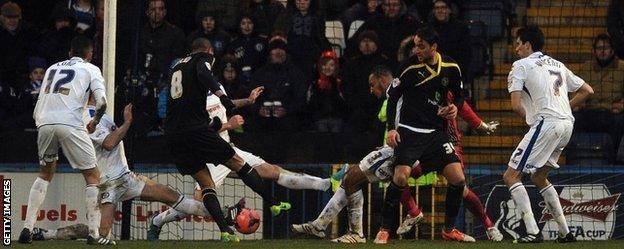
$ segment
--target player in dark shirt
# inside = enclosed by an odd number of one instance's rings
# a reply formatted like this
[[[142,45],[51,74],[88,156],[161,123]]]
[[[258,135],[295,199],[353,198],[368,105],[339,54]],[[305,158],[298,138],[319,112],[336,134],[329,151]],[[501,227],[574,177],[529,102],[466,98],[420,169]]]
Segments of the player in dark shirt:
[[[213,77],[211,70],[214,59],[210,42],[204,38],[199,38],[192,42],[192,53],[178,62],[173,68],[170,78],[170,95],[168,99],[167,113],[165,123],[165,131],[166,139],[178,171],[183,175],[191,175],[199,184],[202,190],[203,200],[204,205],[214,219],[222,233],[221,240],[238,242],[239,239],[224,219],[216,193],[214,183],[205,163],[211,163],[215,165],[223,164],[237,173],[241,180],[271,205],[271,211],[273,215],[278,215],[281,211],[290,209],[290,204],[276,201],[273,197],[255,169],[245,162],[240,156],[236,154],[231,146],[219,136],[217,132],[222,123],[217,117],[211,120],[205,107],[208,90],[218,96],[228,111],[237,106],[220,90],[219,85]]]
[[[411,169],[420,163],[424,172],[437,171],[443,174],[449,182],[445,205],[445,227],[442,232],[442,237],[447,240],[468,241],[475,241],[472,237],[465,235],[453,227],[462,199],[462,194],[465,184],[464,174],[447,132],[447,119],[454,119],[464,100],[461,93],[462,85],[461,73],[458,65],[451,58],[440,55],[437,51],[438,36],[432,28],[423,28],[418,30],[414,38],[416,56],[409,59],[400,72],[399,83],[393,85],[389,92],[389,98],[387,110],[388,116],[388,130],[387,144],[395,149],[395,165],[393,178],[387,189],[383,209],[382,224],[374,243],[386,244],[389,236],[388,229],[393,228],[395,217],[394,211],[399,202],[403,188],[407,186],[407,181],[410,175]],[[449,91],[455,96],[450,104],[447,99]]]

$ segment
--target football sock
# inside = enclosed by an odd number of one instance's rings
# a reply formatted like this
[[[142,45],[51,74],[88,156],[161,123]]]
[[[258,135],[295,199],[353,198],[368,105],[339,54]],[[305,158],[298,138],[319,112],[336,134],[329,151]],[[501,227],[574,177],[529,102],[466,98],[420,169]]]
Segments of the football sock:
[[[473,215],[477,216],[483,223],[486,229],[493,227],[494,225],[490,218],[489,217],[486,212],[486,210],[483,205],[478,196],[469,188],[468,187],[467,192],[467,193],[464,197],[464,201],[465,205],[470,211]]]
[[[312,222],[313,225],[320,229],[325,229],[330,222],[337,216],[347,203],[347,199],[344,188],[340,187],[334,194],[317,218],[317,219]]]
[[[282,186],[291,189],[311,189],[315,190],[326,191],[331,185],[329,179],[324,179],[317,177],[305,174],[300,173],[296,173],[284,170],[280,172],[277,183]]]
[[[558,225],[559,230],[559,234],[563,237],[570,232],[567,222],[565,218],[559,198],[559,196],[556,191],[552,184],[550,184],[540,191],[551,214]]]
[[[461,205],[462,201],[462,197],[464,189],[464,184],[458,185],[449,184],[446,195],[445,206],[445,228],[448,229],[455,227],[455,221]]]
[[[85,188],[86,212],[87,216],[87,224],[89,228],[89,234],[94,238],[100,238],[99,230],[101,215],[99,207],[99,203],[98,199],[99,191],[98,187],[95,185],[87,185]]]
[[[364,199],[362,190],[358,190],[358,191],[348,196],[347,195],[348,215],[350,231],[357,234],[361,237],[364,237],[363,230],[362,222],[363,214],[363,205]]]
[[[535,220],[534,216],[532,212],[530,200],[527,192],[525,188],[521,182],[513,184],[510,188],[510,192],[515,204],[517,209],[519,209],[526,227],[527,234],[535,234],[539,233],[539,229]]]
[[[385,229],[389,229],[393,228],[394,221],[396,217],[396,209],[398,205],[401,195],[403,188],[398,186],[393,182],[390,182],[389,186],[386,188],[386,192],[385,199],[383,203],[382,212],[382,217],[381,228]]]
[[[210,188],[202,189],[203,203],[204,205],[211,215],[218,226],[221,232],[226,232],[230,234],[234,234],[233,230],[229,227],[223,215],[218,198],[217,199],[217,194],[215,190]]]
[[[249,164],[245,163],[244,165],[237,173],[241,180],[255,192],[261,196],[265,202],[269,203],[269,206],[280,205],[280,201],[278,203],[270,193],[264,182],[255,169],[250,166]],[[210,212],[212,213],[214,218],[214,213]]]
[[[41,205],[44,200],[46,195],[49,182],[44,180],[39,177],[37,177],[30,189],[27,208],[26,217],[24,224],[24,228],[28,228],[32,232],[35,223],[37,218],[37,214]]]

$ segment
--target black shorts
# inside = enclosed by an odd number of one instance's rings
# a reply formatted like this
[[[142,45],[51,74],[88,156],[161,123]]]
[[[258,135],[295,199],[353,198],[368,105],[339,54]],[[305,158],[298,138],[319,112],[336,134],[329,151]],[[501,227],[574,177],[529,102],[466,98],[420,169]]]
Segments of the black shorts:
[[[178,134],[167,135],[166,139],[178,171],[183,175],[192,175],[207,167],[205,163],[211,163],[215,165],[223,164],[232,158],[235,153],[232,147],[215,132],[207,128]]]
[[[431,133],[419,133],[400,127],[398,130],[401,141],[395,151],[395,165],[407,165],[411,167],[414,166],[415,162],[419,161],[423,169],[423,173],[443,170],[449,163],[461,162],[455,152],[453,144],[452,144],[446,131],[435,131]]]

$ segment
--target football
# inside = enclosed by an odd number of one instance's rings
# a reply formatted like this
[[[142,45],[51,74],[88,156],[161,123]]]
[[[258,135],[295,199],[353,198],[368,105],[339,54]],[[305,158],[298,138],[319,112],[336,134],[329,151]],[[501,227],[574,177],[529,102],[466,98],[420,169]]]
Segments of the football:
[[[243,234],[251,234],[255,232],[259,228],[260,222],[260,215],[256,210],[247,208],[243,208],[241,212],[236,216],[235,221],[235,227],[237,231]]]

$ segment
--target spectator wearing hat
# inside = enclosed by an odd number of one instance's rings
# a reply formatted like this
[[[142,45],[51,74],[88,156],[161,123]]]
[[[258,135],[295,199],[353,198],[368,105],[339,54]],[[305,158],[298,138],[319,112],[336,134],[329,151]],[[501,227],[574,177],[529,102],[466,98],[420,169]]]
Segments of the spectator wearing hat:
[[[387,56],[380,52],[379,45],[379,39],[376,32],[371,30],[365,30],[359,34],[357,38],[358,50],[357,55],[347,60],[343,71],[345,99],[349,108],[349,115],[347,118],[347,123],[351,130],[359,132],[371,131],[375,131],[383,127],[376,117],[382,101],[370,93],[368,77],[374,67],[381,65],[389,66],[390,62]]]
[[[376,15],[366,20],[360,29],[354,34],[355,40],[352,38],[347,45],[347,56],[353,55],[359,46],[357,39],[360,33],[366,30],[374,30],[377,34],[379,38],[379,43],[377,44],[381,52],[390,58],[391,62],[390,68],[394,69],[399,63],[396,61],[398,48],[402,40],[406,37],[414,34],[419,27],[422,26],[419,20],[410,15],[406,14],[406,8],[404,2],[401,0],[383,0],[382,5],[382,9],[383,15]]]
[[[231,39],[230,35],[221,29],[215,17],[215,14],[211,12],[200,12],[197,17],[197,20],[199,28],[188,35],[187,40],[189,42],[191,42],[198,38],[205,38],[209,40],[214,50],[214,54],[217,61],[219,61],[229,45]]]
[[[0,30],[0,80],[11,86],[16,87],[22,85],[27,75],[27,58],[32,55],[35,51],[39,36],[36,29],[22,20],[21,9],[15,2],[6,2],[0,8],[0,21],[1,25]]]
[[[243,9],[244,13],[253,17],[256,21],[256,25],[255,29],[260,36],[266,37],[270,35],[272,31],[274,25],[277,18],[281,13],[284,9],[284,7],[279,1],[275,0],[248,0]]]
[[[305,73],[307,78],[313,78],[315,74],[315,70],[314,66],[321,52],[331,49],[329,42],[325,35],[325,21],[324,16],[317,14],[318,4],[316,0],[292,0],[288,2],[286,10],[281,13],[274,25],[274,30],[280,30],[286,33],[288,41],[288,51],[291,56],[291,60]]]
[[[2,104],[2,108],[0,108],[0,130],[15,130],[27,128],[35,128],[35,124],[32,115],[40,90],[41,84],[45,73],[45,69],[47,65],[45,59],[38,57],[29,57],[28,61],[29,81],[24,81],[24,85],[12,86],[4,84],[0,84],[0,104]]]
[[[343,131],[343,120],[347,110],[342,88],[342,80],[338,74],[339,70],[339,62],[338,57],[334,51],[326,51],[322,53],[317,66],[318,72],[318,79],[313,82],[309,89],[308,105],[316,131],[338,133]]]
[[[245,80],[249,80],[252,74],[266,62],[267,44],[266,38],[260,36],[256,33],[255,26],[255,22],[254,18],[248,15],[243,15],[238,20],[238,32],[235,39],[232,40],[227,50],[227,53],[233,55],[236,59],[238,64],[241,69],[241,77]]]
[[[39,50],[41,55],[42,55],[49,61],[62,61],[68,58],[70,47],[70,42],[77,34],[75,30],[75,22],[73,21],[74,15],[69,9],[63,8],[55,8],[52,14],[54,21],[54,27],[51,29],[43,32]]]
[[[286,43],[280,39],[276,39],[269,44],[269,61],[255,72],[252,77],[252,83],[249,89],[253,89],[260,86],[264,86],[264,92],[256,101],[253,107],[253,114],[249,124],[250,128],[257,131],[297,131],[300,127],[299,120],[301,117],[306,98],[306,93],[309,83],[308,79],[304,75],[294,64],[289,61],[286,51]]]

